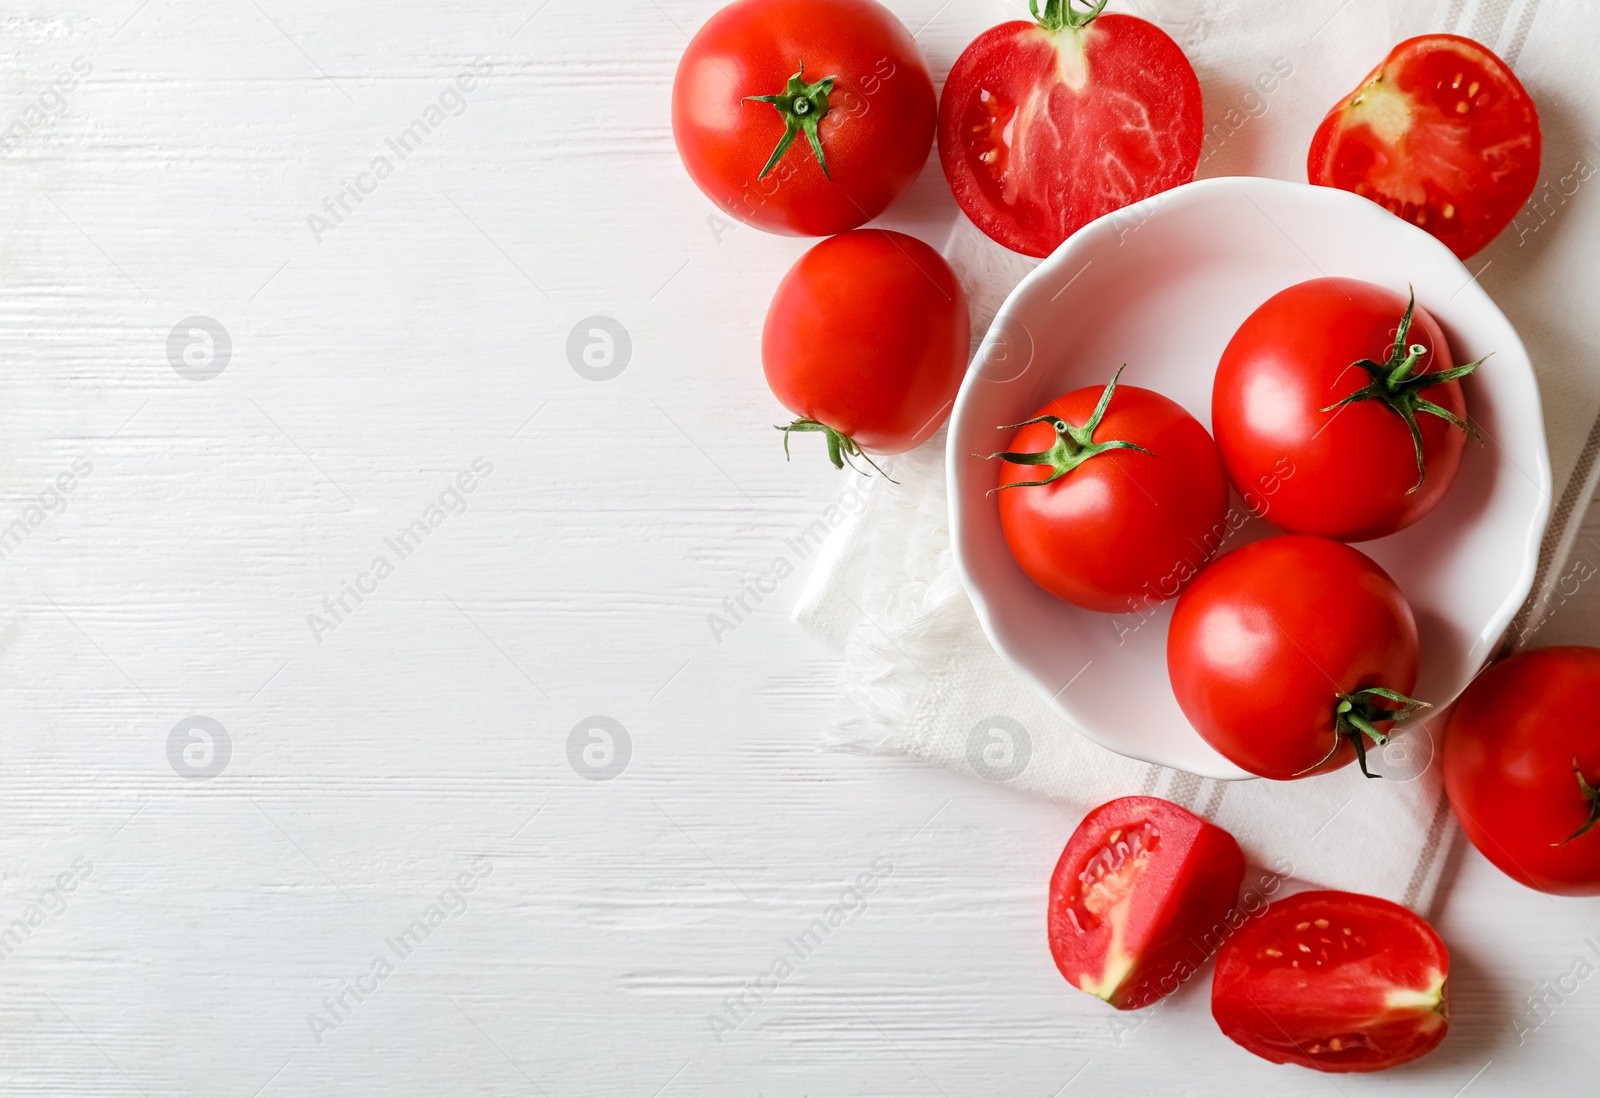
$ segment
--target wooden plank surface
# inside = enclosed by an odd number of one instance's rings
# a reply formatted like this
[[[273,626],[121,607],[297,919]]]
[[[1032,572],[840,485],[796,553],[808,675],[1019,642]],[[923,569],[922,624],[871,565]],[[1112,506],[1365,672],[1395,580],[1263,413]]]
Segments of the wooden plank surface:
[[[0,1068],[0,1095],[1052,1095],[1106,1089],[1156,1094],[1590,1094],[1600,987],[1578,982],[1539,1018],[1524,1001],[1566,975],[1600,929],[1600,907],[1519,891],[1471,853],[1460,856],[1438,926],[1454,948],[1455,1031],[1437,1057],[1385,1079],[1330,1079],[1255,1062],[1214,1031],[1202,981],[1150,1014],[1121,1019],[1063,984],[1043,948],[1043,882],[1074,822],[1050,804],[903,761],[821,753],[837,663],[786,620],[804,576],[795,576],[720,644],[705,619],[840,493],[840,479],[819,460],[780,460],[756,351],[767,297],[805,243],[716,225],[676,161],[666,117],[671,72],[712,2],[177,0],[19,0],[0,14],[0,533],[0,598],[0,936]],[[906,0],[894,4],[942,77],[966,40],[1021,4]],[[569,334],[597,315],[626,328],[632,355],[613,380],[591,381],[569,363]],[[954,214],[940,174],[930,169],[889,223],[939,241]],[[1552,615],[1549,635],[1595,640],[1597,583]],[[813,946],[790,945],[842,900],[854,909]],[[1257,169],[1244,136],[1211,172]],[[439,112],[403,158],[389,142]],[[1199,0],[1167,14],[1203,18]]]

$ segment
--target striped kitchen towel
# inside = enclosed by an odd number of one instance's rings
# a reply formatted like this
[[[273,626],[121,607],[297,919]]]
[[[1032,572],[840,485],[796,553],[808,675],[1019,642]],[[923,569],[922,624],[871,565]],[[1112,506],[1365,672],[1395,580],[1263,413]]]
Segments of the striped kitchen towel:
[[[954,570],[949,536],[942,434],[893,465],[897,484],[880,486],[865,509],[829,543],[794,616],[805,628],[844,652],[840,712],[829,739],[849,749],[910,754],[1053,799],[1080,813],[1117,795],[1152,793],[1192,808],[1232,831],[1261,870],[1308,883],[1385,896],[1425,913],[1431,905],[1454,832],[1437,765],[1438,717],[1414,723],[1377,761],[1388,781],[1368,781],[1354,768],[1302,783],[1218,782],[1124,758],[1085,740],[1001,662],[984,637]],[[1587,54],[1600,29],[1600,7],[1535,0],[1416,0],[1354,5],[1335,0],[1289,5],[1272,0],[1168,0],[1116,5],[1163,24],[1197,66],[1206,98],[1207,135],[1200,176],[1253,174],[1305,181],[1305,151],[1318,120],[1397,42],[1410,35],[1448,29],[1491,45],[1515,68],[1538,102],[1544,123],[1544,180],[1510,229],[1469,265],[1523,335],[1541,381],[1555,481],[1554,511],[1533,596],[1508,633],[1507,647],[1530,640],[1595,488],[1600,450],[1600,321],[1591,308],[1600,288],[1591,258],[1600,242],[1600,197],[1588,193],[1600,154],[1589,133],[1600,133],[1600,71]],[[1035,262],[1004,250],[960,218],[945,248],[972,300],[975,335],[981,336],[1003,299]],[[1259,70],[1274,80],[1240,80]]]

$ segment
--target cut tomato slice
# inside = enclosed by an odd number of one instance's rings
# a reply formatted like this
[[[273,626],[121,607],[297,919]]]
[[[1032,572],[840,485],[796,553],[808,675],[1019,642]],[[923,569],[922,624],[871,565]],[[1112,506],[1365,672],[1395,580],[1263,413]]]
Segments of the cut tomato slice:
[[[957,203],[981,230],[1011,250],[1043,258],[1088,221],[1193,179],[1203,143],[1202,97],[1197,77],[1180,47],[1154,23],[1126,14],[1100,14],[1106,0],[1077,6],[1064,0],[1048,0],[1037,22],[1011,21],[984,31],[958,58],[947,79],[939,107],[939,155]]]
[[[1439,238],[1463,259],[1477,253],[1507,226],[1530,197],[1538,179],[1542,141],[1537,109],[1528,93],[1500,57],[1475,41],[1454,35],[1433,34],[1400,42],[1356,90],[1334,107],[1317,130],[1307,161],[1310,182],[1360,193]]]
[[[1176,990],[1205,961],[1209,947],[1227,936],[1227,916],[1237,897],[1246,865],[1234,836],[1177,805],[1158,798],[1134,796],[1111,801],[1090,812],[1075,831],[1058,862],[1051,881],[1048,916],[1049,943],[1057,967],[1071,984],[1123,1010],[1145,1006]]]
[[[1449,959],[1444,943],[1426,922],[1404,907],[1383,899],[1338,891],[1315,891],[1296,894],[1272,904],[1262,916],[1246,924],[1220,949],[1213,984],[1212,1013],[1225,1035],[1254,1054],[1275,1063],[1291,1063],[1331,1072],[1372,1072],[1402,1064],[1428,1053],[1443,1040],[1448,1027],[1446,993]]]

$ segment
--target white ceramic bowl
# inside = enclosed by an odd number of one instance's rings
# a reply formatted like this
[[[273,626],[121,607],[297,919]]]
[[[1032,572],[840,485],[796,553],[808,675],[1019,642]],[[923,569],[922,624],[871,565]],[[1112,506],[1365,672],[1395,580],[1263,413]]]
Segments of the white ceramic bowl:
[[[1017,286],[1000,310],[960,391],[949,432],[949,481],[953,541],[959,570],[985,631],[999,653],[1087,738],[1124,755],[1216,778],[1248,777],[1193,732],[1175,701],[1166,670],[1165,645],[1173,601],[1146,619],[1100,615],[1059,601],[1035,585],[1015,562],[1003,538],[995,499],[996,463],[972,456],[1002,450],[1010,435],[996,426],[1024,421],[1049,400],[1080,387],[1103,384],[1125,362],[1124,383],[1157,390],[1178,401],[1209,428],[1211,384],[1222,350],[1244,318],[1279,289],[1318,276],[1352,276],[1415,295],[1442,326],[1459,362],[1494,354],[1465,384],[1469,413],[1489,441],[1468,445],[1458,479],[1437,510],[1396,536],[1360,544],[1398,582],[1416,612],[1423,664],[1414,695],[1444,708],[1473,678],[1530,590],[1550,506],[1551,477],[1537,384],[1526,351],[1511,325],[1461,262],[1439,241],[1361,197],[1343,191],[1257,178],[1220,178],[1188,184],[1098,220],[1079,231]],[[1232,548],[1275,531],[1254,517],[1227,545]]]

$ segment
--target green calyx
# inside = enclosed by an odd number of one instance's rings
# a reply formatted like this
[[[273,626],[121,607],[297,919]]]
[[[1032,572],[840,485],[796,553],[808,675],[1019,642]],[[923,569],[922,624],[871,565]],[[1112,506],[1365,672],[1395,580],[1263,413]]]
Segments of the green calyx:
[[[771,104],[784,120],[785,132],[757,178],[763,180],[788,151],[800,133],[804,133],[815,157],[825,176],[831,180],[818,126],[830,111],[829,96],[838,78],[830,76],[809,84],[804,80],[802,63],[800,70],[789,78],[784,91],[780,94],[744,97],[746,102],[759,102]]]
[[[1030,8],[1035,19],[1044,29],[1056,33],[1065,29],[1078,30],[1088,26],[1105,8],[1108,0],[1046,0],[1042,13],[1038,0],[1030,0]],[[1080,2],[1084,5],[1082,11],[1077,7]]]
[[[1134,450],[1154,457],[1148,449],[1124,440],[1095,441],[1093,437],[1110,403],[1123,368],[1119,369],[1103,392],[1091,417],[1082,427],[1075,426],[1056,416],[1046,415],[1000,429],[1015,430],[1038,423],[1048,423],[1055,431],[1055,442],[1048,450],[1032,453],[1004,452],[987,455],[988,459],[1000,459],[1018,465],[1044,466],[1050,468],[1050,475],[1043,479],[1017,482],[991,490],[990,494],[1007,489],[1047,485],[1065,476],[1090,459],[1111,450]]]
[[[1584,835],[1600,822],[1600,792],[1586,780],[1577,760],[1574,756],[1573,769],[1583,796],[1589,804],[1589,817],[1582,827],[1565,839],[1550,845],[1553,847],[1559,847]]]
[[[1377,728],[1377,723],[1402,721],[1422,708],[1431,708],[1431,704],[1382,687],[1371,687],[1349,694],[1338,694],[1334,710],[1335,739],[1333,748],[1325,758],[1302,774],[1316,769],[1337,753],[1342,741],[1347,740],[1355,747],[1359,767],[1366,778],[1383,777],[1368,770],[1366,740],[1371,739],[1376,746],[1386,746],[1391,737]]]
[[[1485,358],[1445,371],[1419,374],[1413,373],[1420,358],[1430,352],[1423,344],[1407,344],[1413,317],[1416,298],[1413,290],[1406,310],[1400,322],[1388,362],[1379,363],[1367,358],[1352,364],[1368,373],[1370,380],[1368,384],[1322,412],[1333,412],[1347,405],[1367,400],[1380,400],[1402,418],[1409,430],[1414,444],[1418,480],[1407,492],[1416,492],[1424,482],[1426,476],[1423,441],[1417,418],[1418,412],[1434,415],[1480,439],[1481,435],[1474,426],[1453,412],[1421,396],[1421,391],[1467,376],[1477,369]]]
[[[784,433],[784,447],[786,460],[790,460],[789,441],[790,433],[821,433],[825,434],[830,460],[836,469],[844,469],[847,463],[858,473],[867,474],[855,465],[854,459],[858,457],[865,461],[872,469],[892,483],[897,483],[863,451],[853,438],[816,420],[809,418],[801,418],[788,425],[775,427]]]

